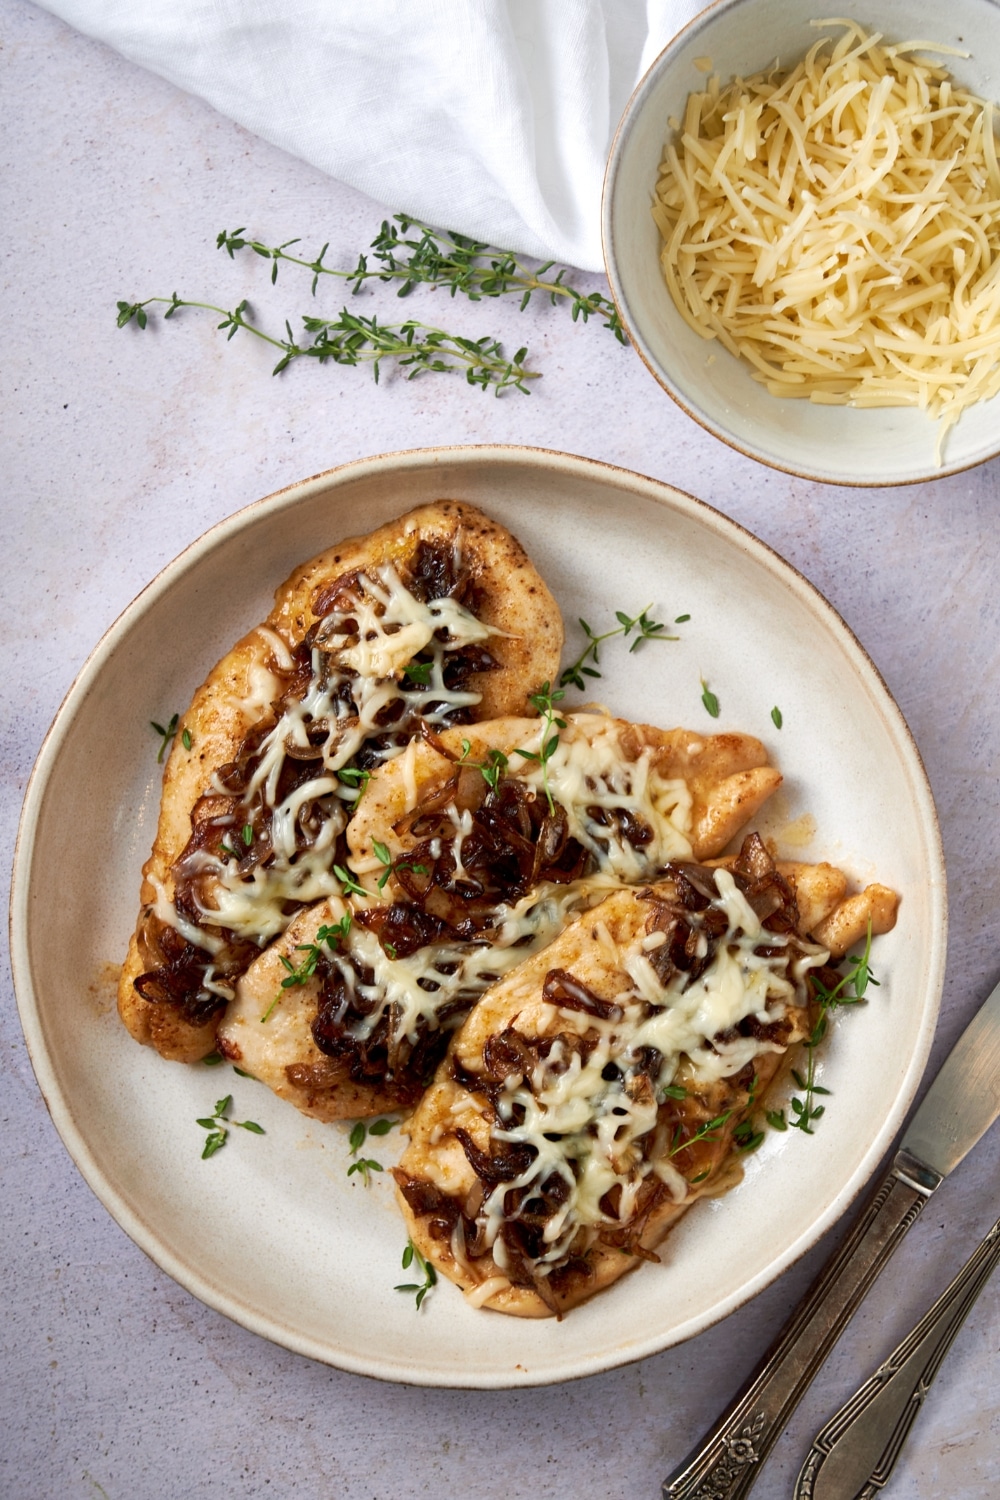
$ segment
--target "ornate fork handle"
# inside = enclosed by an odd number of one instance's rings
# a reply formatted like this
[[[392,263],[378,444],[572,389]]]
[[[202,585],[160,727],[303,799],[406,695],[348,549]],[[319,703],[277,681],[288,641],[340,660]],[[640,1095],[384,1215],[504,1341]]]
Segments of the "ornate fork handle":
[[[856,1500],[872,1500],[887,1482],[906,1437],[948,1349],[1000,1259],[1000,1223],[999,1219],[960,1273],[916,1327],[882,1365],[818,1434],[798,1478],[794,1500],[822,1500],[827,1497],[851,1495]]]
[[[663,1483],[663,1500],[740,1500],[749,1493],[762,1464],[815,1375],[874,1280],[942,1178],[906,1151],[901,1150],[843,1246],[822,1273],[749,1383],[719,1419],[703,1441]]]

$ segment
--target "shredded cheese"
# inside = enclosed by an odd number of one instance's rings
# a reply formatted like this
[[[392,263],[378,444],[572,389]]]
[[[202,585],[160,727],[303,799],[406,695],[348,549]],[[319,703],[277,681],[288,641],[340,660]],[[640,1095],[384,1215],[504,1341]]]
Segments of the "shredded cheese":
[[[627,759],[621,746],[617,721],[579,711],[569,715],[548,762],[523,760],[512,754],[506,774],[516,776],[542,797],[547,791],[567,812],[569,834],[587,850],[598,870],[625,885],[652,878],[670,860],[691,858],[692,791],[684,779],[662,777],[653,763],[655,753],[647,745],[634,760]],[[637,847],[623,833],[620,820],[631,816],[640,820],[650,834],[649,842]],[[540,755],[545,728],[541,720],[522,748]]]
[[[394,1019],[392,1041],[405,1039],[415,1046],[423,1030],[437,1030],[441,1023],[438,1016],[460,998],[470,1006],[491,984],[553,941],[572,916],[607,895],[608,882],[593,878],[564,885],[542,884],[513,905],[499,907],[496,928],[486,943],[437,942],[424,945],[406,958],[389,958],[374,934],[355,924],[342,951],[330,960],[340,970],[349,992],[360,997],[367,1015],[349,1028],[360,1040],[371,1036],[387,1009]],[[464,1018],[465,1010],[454,1014],[450,1024],[458,1025]],[[358,967],[372,976],[367,982],[359,976]]]
[[[657,1095],[674,1082],[682,1063],[696,1084],[733,1076],[763,1052],[784,1052],[783,1044],[750,1036],[724,1042],[720,1035],[751,1015],[764,1023],[784,1018],[787,1007],[805,1003],[805,972],[829,960],[827,951],[800,938],[767,931],[765,953],[758,953],[764,929],[728,871],[715,871],[717,896],[711,905],[727,916],[727,930],[708,969],[693,983],[679,972],[664,986],[649,962],[647,944],[642,936],[619,959],[626,988],[614,998],[620,1014],[606,1020],[587,1015],[585,1026],[598,1040],[585,1059],[567,1048],[559,1034],[531,1074],[497,1101],[499,1120],[490,1128],[493,1140],[533,1147],[533,1157],[519,1177],[501,1182],[484,1200],[480,1212],[495,1264],[504,1270],[505,1253],[500,1231],[507,1217],[507,1194],[512,1189],[538,1187],[557,1174],[567,1183],[564,1200],[546,1223],[543,1236],[546,1248],[535,1264],[542,1274],[552,1271],[579,1242],[577,1235],[605,1225],[626,1225],[632,1217],[643,1181],[652,1173],[659,1177],[676,1203],[698,1194],[671,1160],[669,1149],[656,1149]],[[653,1096],[629,1086],[651,1047],[660,1055]],[[616,1184],[621,1190],[616,1214],[610,1215],[602,1200]]]
[[[450,596],[423,602],[408,589],[391,563],[365,572],[346,621],[338,611],[324,618],[311,649],[309,681],[302,696],[285,700],[276,716],[273,712],[285,689],[279,672],[292,669],[293,659],[283,638],[266,626],[257,628],[267,654],[251,663],[244,695],[235,700],[247,727],[273,716],[274,723],[264,737],[234,825],[233,848],[219,855],[200,848],[177,862],[176,877],[200,875],[202,895],[194,895],[200,927],[185,922],[161,892],[156,908],[157,918],[203,949],[216,954],[223,945],[209,930],[224,930],[263,946],[286,928],[296,907],[341,894],[341,885],[333,871],[337,843],[359,789],[337,777],[365,745],[378,741],[377,760],[386,760],[404,752],[401,737],[386,736],[386,724],[412,727],[417,718],[436,729],[445,728],[455,710],[478,705],[482,694],[445,685],[447,654],[498,634]],[[241,868],[238,826],[244,817],[252,820],[255,807],[269,815],[270,857],[247,873]],[[316,774],[282,795],[280,788],[288,757],[314,749]],[[405,669],[419,652],[426,657],[419,686],[407,678]],[[321,748],[311,744],[318,731],[323,735]],[[456,566],[460,561],[460,539],[455,540]],[[406,746],[412,771],[412,738]],[[213,790],[225,796],[225,788],[216,781]]]
[[[752,364],[752,375],[774,395],[858,407],[914,405],[941,419],[937,447],[968,405],[1000,393],[1000,179],[993,105],[956,86],[945,69],[910,54],[955,50],[922,41],[887,45],[851,20],[812,22],[844,29],[835,45],[823,37],[791,71],[770,70],[722,87],[717,74],[689,98],[677,141],[666,146],[652,211],[663,238],[661,267],[673,301],[690,328]]]

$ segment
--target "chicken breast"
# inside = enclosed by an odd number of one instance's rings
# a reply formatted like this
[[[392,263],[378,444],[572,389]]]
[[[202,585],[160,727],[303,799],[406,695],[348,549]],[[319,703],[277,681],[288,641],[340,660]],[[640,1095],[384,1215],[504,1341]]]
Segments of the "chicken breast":
[[[794,894],[757,835],[750,835],[730,869],[677,862],[650,888],[618,891],[571,923],[545,951],[530,958],[489,990],[465,1022],[408,1126],[409,1142],[395,1174],[399,1200],[414,1246],[477,1305],[520,1316],[560,1315],[650,1258],[678,1217],[700,1197],[738,1181],[740,1150],[755,1141],[754,1117],[788,1050],[811,1033],[811,974],[833,986],[826,950],[802,937]]]
[[[690,857],[695,829],[723,827],[720,806],[756,805],[780,780],[758,742],[735,734],[702,739],[686,731],[662,731],[593,714],[567,715],[544,769],[538,759],[541,728],[537,719],[508,718],[412,740],[402,754],[373,771],[347,830],[354,924],[334,956],[324,951],[308,985],[282,1002],[281,1026],[259,1022],[303,932],[330,924],[327,905],[302,920],[246,973],[219,1029],[219,1048],[305,1112],[325,1120],[368,1114],[415,1103],[440,1059],[450,1034],[488,986],[555,937],[570,919],[620,885],[656,879],[670,859]]]
[[[337,844],[366,771],[398,755],[415,733],[494,715],[527,712],[529,694],[557,671],[562,641],[561,616],[549,591],[512,535],[470,505],[445,499],[407,514],[364,537],[345,540],[296,570],[278,590],[271,615],[233,647],[211,672],[181,720],[165,773],[157,837],[143,872],[140,916],[120,981],[119,1012],[131,1035],[172,1059],[191,1061],[211,1050],[219,1012],[234,996],[237,979],[301,908],[338,895]]]

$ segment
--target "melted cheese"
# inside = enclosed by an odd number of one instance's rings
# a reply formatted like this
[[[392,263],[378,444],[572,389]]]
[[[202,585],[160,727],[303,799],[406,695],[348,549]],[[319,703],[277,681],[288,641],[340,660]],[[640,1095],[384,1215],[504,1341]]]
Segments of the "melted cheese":
[[[336,844],[358,792],[337,778],[367,742],[385,735],[386,709],[400,701],[396,723],[404,726],[415,717],[441,729],[455,710],[480,703],[480,693],[446,688],[443,676],[448,653],[502,633],[482,623],[455,599],[445,598],[423,603],[408,590],[391,564],[366,573],[349,617],[356,625],[346,645],[339,645],[336,633],[342,617],[336,614],[325,617],[312,648],[309,681],[302,697],[285,702],[260,747],[256,765],[240,805],[249,818],[260,802],[270,814],[271,857],[246,875],[235,858],[224,858],[199,850],[177,865],[177,876],[201,875],[200,921],[207,927],[225,929],[262,946],[289,925],[286,903],[308,904],[341,892],[332,868]],[[267,626],[257,630],[268,656],[251,660],[244,694],[235,700],[248,728],[272,712],[286,690],[280,675],[295,665],[285,642]],[[282,798],[278,792],[288,754],[299,750],[315,756],[316,775]],[[181,919],[165,897],[158,900],[157,915],[203,949],[218,952],[220,944]],[[427,686],[408,685],[403,669],[421,652],[431,656]],[[391,744],[378,750],[381,760],[399,755],[404,746]],[[319,727],[325,735],[321,748],[310,744]],[[225,788],[213,779],[213,790],[225,796]]]
[[[729,925],[707,970],[693,982],[676,972],[665,987],[651,966],[646,938],[639,938],[621,955],[619,969],[629,986],[614,998],[622,1017],[604,1020],[569,1012],[573,1025],[597,1038],[585,1061],[557,1035],[546,1058],[539,1061],[531,1076],[498,1097],[494,1140],[533,1146],[535,1157],[517,1179],[502,1183],[484,1200],[481,1213],[496,1265],[503,1271],[506,1261],[501,1232],[509,1190],[542,1186],[554,1173],[565,1179],[569,1195],[545,1224],[545,1250],[536,1267],[551,1269],[580,1244],[579,1233],[592,1236],[600,1226],[626,1226],[634,1213],[642,1183],[653,1172],[679,1203],[692,1194],[692,1188],[671,1160],[669,1144],[656,1150],[657,1104],[645,1089],[629,1087],[642,1069],[643,1049],[654,1047],[662,1058],[654,1085],[657,1094],[671,1084],[683,1059],[697,1083],[734,1075],[762,1052],[785,1050],[776,1043],[751,1037],[725,1042],[712,1040],[751,1014],[765,1023],[783,1018],[788,1003],[803,1003],[788,970],[800,986],[807,969],[827,962],[828,952],[800,939],[766,932],[766,945],[779,952],[766,957],[753,952],[765,934],[728,870],[714,873],[718,895],[712,906],[726,914]],[[621,1190],[617,1214],[612,1218],[601,1202],[616,1184]]]
[[[553,940],[573,915],[606,894],[606,886],[590,880],[565,885],[545,884],[512,906],[499,907],[494,935],[485,943],[430,943],[407,957],[392,959],[385,953],[375,935],[356,924],[351,931],[345,955],[333,957],[349,987],[373,1008],[363,1021],[351,1026],[359,1040],[372,1034],[386,1010],[395,1008],[395,1040],[406,1039],[414,1045],[424,1029],[437,1029],[439,1012],[459,996],[471,1003],[495,981]],[[357,965],[372,970],[372,982],[363,984],[357,973]]]
[[[654,752],[650,746],[643,749],[636,760],[627,760],[622,751],[617,724],[599,715],[580,713],[569,716],[554,751],[545,766],[512,754],[508,772],[529,784],[542,797],[546,789],[567,811],[570,835],[589,851],[602,874],[613,876],[618,882],[632,884],[651,879],[668,861],[692,858],[690,837],[693,797],[685,780],[661,778],[652,763]],[[644,823],[652,833],[651,842],[637,849],[615,829],[614,813],[628,814]],[[538,753],[541,747],[544,725],[522,748]],[[594,810],[608,814],[609,823],[602,823]]]
[[[955,86],[942,68],[909,56],[916,51],[954,51],[925,41],[886,46],[852,21],[813,22],[845,29],[836,45],[818,41],[799,65],[788,71],[771,70],[721,89],[718,77],[689,97],[678,143],[666,147],[653,212],[663,238],[661,266],[674,304],[691,328],[751,363],[753,376],[773,394],[828,404],[918,406],[942,418],[938,443],[968,405],[1000,392],[1000,180],[992,105]]]

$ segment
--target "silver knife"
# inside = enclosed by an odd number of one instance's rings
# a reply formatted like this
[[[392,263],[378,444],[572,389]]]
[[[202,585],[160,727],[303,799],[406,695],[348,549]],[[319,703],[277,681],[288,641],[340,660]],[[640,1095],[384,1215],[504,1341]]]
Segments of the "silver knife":
[[[964,1157],[1000,1114],[1000,987],[998,983],[956,1044],[905,1132],[890,1169],[873,1194],[843,1246],[826,1267],[755,1374],[702,1441],[662,1485],[663,1500],[740,1500],[749,1493],[764,1461],[808,1387],[880,1271],[941,1181]]]

